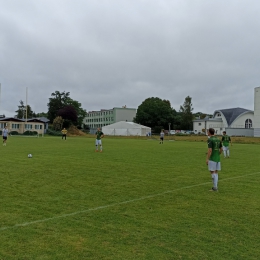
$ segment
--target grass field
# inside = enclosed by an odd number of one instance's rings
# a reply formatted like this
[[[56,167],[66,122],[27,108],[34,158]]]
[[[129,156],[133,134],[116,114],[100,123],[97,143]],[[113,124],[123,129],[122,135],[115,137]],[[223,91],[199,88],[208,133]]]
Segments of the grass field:
[[[34,138],[18,137],[10,137],[6,147],[1,146],[1,166],[0,183],[1,187],[0,222],[0,259],[176,259],[208,259],[212,260],[229,259],[260,259],[260,191],[259,187],[260,175],[259,153],[260,145],[235,143],[231,148],[231,159],[222,159],[222,170],[219,176],[219,192],[208,192],[212,185],[205,162],[207,147],[206,142],[167,141],[161,146],[157,140],[110,138],[103,138],[104,153],[94,153],[94,138],[72,137],[65,141],[55,137]],[[34,156],[30,159],[26,156],[30,153]]]

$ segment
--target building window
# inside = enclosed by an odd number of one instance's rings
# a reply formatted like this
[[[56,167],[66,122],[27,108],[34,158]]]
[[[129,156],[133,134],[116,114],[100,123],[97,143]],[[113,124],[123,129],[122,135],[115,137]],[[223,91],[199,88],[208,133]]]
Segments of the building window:
[[[35,129],[42,129],[42,125],[35,125]]]
[[[19,129],[19,124],[12,124],[12,129]]]
[[[245,127],[246,129],[251,128],[252,128],[252,120],[251,119],[247,119],[245,122]]]
[[[199,126],[201,126],[201,123],[198,123]]]
[[[32,125],[30,124],[25,124],[25,129],[32,129]]]

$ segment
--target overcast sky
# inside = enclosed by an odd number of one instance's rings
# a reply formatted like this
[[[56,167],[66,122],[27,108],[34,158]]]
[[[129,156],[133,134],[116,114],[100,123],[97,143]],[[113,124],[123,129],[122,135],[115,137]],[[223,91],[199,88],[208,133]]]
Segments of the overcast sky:
[[[0,114],[13,117],[21,99],[26,103],[26,88],[28,88],[28,103],[36,113],[48,111],[47,104],[54,91],[69,92],[71,98],[81,103],[83,108],[89,111],[125,106],[136,109],[146,98],[155,97],[169,100],[172,107],[178,111],[187,96],[192,96],[194,112],[212,113],[217,109],[240,107],[254,110],[254,88],[260,86],[260,1],[255,0],[54,0],[0,0],[0,73],[1,93]]]

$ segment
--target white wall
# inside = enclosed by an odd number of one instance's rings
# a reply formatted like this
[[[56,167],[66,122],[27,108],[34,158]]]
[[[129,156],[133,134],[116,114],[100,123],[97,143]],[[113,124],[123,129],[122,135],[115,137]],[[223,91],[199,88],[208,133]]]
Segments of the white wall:
[[[225,129],[223,123],[220,121],[209,120],[205,121],[201,120],[202,121],[193,121],[193,129],[194,133],[199,134],[197,133],[202,133],[202,129],[205,129],[214,128],[216,132],[216,134],[221,134]]]
[[[258,88],[255,88],[254,97],[254,136],[256,137],[260,137],[260,87],[256,87]]]
[[[136,115],[136,109],[120,108],[114,108],[114,122],[124,121],[133,122],[133,119]]]
[[[245,128],[245,122],[247,119],[251,119],[253,124],[252,128],[253,127],[254,127],[255,122],[254,121],[254,114],[252,112],[248,112],[244,114],[243,114],[240,116],[235,120],[234,121],[230,126],[232,128]]]

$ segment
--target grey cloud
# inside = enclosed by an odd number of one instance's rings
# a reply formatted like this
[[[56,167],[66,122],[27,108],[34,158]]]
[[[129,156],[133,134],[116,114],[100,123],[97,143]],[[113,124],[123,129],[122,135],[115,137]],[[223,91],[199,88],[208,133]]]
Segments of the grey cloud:
[[[121,1],[117,0],[103,1],[57,1],[8,1],[0,0],[0,51],[0,81],[2,85],[2,108],[13,115],[20,100],[25,98],[25,87],[29,89],[29,103],[36,112],[47,111],[47,103],[53,91],[70,91],[72,98],[78,100],[86,110],[91,110],[126,105],[130,107],[138,107],[144,99],[154,96],[169,100],[177,111],[187,95],[192,97],[194,111],[213,113],[215,109],[241,106],[252,110],[253,88],[259,86],[259,47],[260,37],[258,33],[260,4],[255,1],[172,1],[168,0],[160,1]]]

